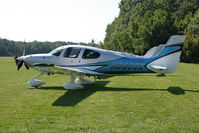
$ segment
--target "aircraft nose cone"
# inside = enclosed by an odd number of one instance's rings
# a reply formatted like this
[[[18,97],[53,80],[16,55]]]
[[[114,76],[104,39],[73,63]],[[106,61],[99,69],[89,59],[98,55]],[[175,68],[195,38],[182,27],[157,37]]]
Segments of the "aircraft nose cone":
[[[22,60],[26,62],[27,61],[29,61],[29,56],[22,56],[17,58],[18,61],[22,61]]]
[[[17,60],[20,61],[24,60],[24,57],[22,56],[20,57],[18,57]]]

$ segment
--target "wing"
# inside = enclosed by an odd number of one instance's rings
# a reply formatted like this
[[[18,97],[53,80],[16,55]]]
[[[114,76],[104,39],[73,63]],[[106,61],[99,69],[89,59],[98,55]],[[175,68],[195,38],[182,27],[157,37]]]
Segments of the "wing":
[[[76,72],[81,73],[92,75],[101,75],[104,73],[99,73],[92,70],[87,69],[82,67],[67,67],[59,66],[55,66],[55,68],[62,69],[63,70]]]
[[[56,73],[62,73],[73,72],[82,73],[90,75],[103,75],[103,73],[99,73],[89,69],[82,67],[78,67],[62,66],[58,66],[51,64],[50,65],[46,64],[34,64],[34,65],[33,67],[38,70],[41,71],[51,71],[53,74],[53,72]]]

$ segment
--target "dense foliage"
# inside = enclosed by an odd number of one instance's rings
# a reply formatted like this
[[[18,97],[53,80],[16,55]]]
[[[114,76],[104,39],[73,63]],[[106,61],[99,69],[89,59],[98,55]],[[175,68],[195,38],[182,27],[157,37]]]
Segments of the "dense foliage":
[[[184,61],[189,62],[199,62],[199,50],[198,52],[199,48],[199,9],[195,14],[194,18],[192,18],[190,24],[188,26],[186,34],[187,32],[187,38],[186,42],[184,46],[184,53],[183,51],[184,57]]]
[[[171,35],[178,34],[183,34],[187,35],[186,42],[183,55],[183,60],[188,62],[199,62],[199,52],[195,52],[199,49],[199,41],[198,43],[199,37],[199,1],[197,0],[136,0],[122,0],[119,5],[120,9],[119,15],[112,23],[108,25],[106,31],[106,35],[103,47],[107,49],[128,52],[132,52],[136,54],[144,54],[147,50],[155,45],[158,45],[166,42]]]

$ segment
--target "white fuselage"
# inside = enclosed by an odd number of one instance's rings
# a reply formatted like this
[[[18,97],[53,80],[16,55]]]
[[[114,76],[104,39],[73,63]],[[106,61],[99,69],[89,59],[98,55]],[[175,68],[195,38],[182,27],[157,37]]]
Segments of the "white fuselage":
[[[24,60],[29,67],[33,66],[36,64],[46,64],[50,65],[50,64],[62,66],[76,66],[95,63],[101,62],[105,62],[118,59],[124,57],[120,52],[116,52],[100,49],[87,46],[75,45],[66,45],[68,46],[63,46],[59,47],[51,52],[46,54],[35,54],[19,57],[18,60]],[[97,58],[83,58],[83,54],[85,53],[85,50],[92,50],[99,53],[101,55]],[[78,54],[77,57],[73,58],[74,57],[65,57],[68,51],[66,50],[69,48],[76,48],[80,49]],[[94,67],[89,67],[90,70],[95,69],[99,66],[92,66]],[[56,52],[60,52],[60,54],[56,55]],[[41,71],[41,69],[37,69],[38,67],[35,68],[40,71]]]

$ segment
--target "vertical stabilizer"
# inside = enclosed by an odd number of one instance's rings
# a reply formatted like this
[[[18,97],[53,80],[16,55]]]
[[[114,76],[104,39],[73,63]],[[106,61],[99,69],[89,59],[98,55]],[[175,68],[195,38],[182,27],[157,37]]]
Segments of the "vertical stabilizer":
[[[152,71],[158,73],[171,73],[175,72],[177,64],[179,63],[180,59],[180,57],[182,49],[184,43],[185,37],[184,35],[175,35],[171,36],[160,53],[155,56],[153,61],[148,64],[147,65],[146,67]]]

